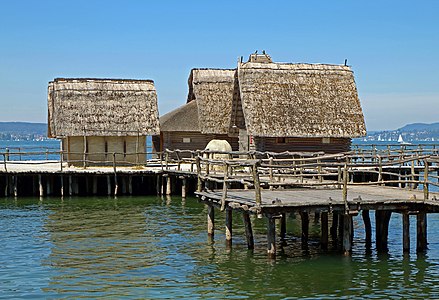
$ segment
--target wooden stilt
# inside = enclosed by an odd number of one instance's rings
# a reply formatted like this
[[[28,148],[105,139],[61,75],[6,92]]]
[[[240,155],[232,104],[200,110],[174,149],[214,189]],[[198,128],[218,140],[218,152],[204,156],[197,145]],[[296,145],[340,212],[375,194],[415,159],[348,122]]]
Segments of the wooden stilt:
[[[321,238],[320,243],[321,249],[326,250],[328,249],[328,212],[322,212],[321,215]]]
[[[32,176],[32,195],[37,195],[37,183],[36,176]],[[7,179],[7,176],[5,176],[5,179]]]
[[[62,198],[64,195],[64,176],[61,175],[60,178],[60,194]]]
[[[408,212],[403,212],[402,214],[403,232],[403,252],[405,253],[409,253],[410,251],[410,232],[409,227],[410,229],[410,223],[409,216]]]
[[[132,175],[128,176],[128,194],[131,195],[132,195],[133,191],[132,182],[132,176],[130,176]]]
[[[338,232],[338,239],[341,243],[343,241],[344,231],[344,215],[341,213],[339,213],[339,217],[338,219],[339,223]]]
[[[280,223],[280,239],[283,240],[286,238],[286,214],[284,213],[281,214]]]
[[[13,176],[13,185],[14,185],[13,189],[14,197],[17,197],[18,195],[18,176]]]
[[[121,176],[121,190],[123,195],[127,194],[127,178],[125,176]]]
[[[73,177],[74,189],[74,193],[75,195],[79,195],[79,178],[77,177]]]
[[[89,180],[89,176],[85,176],[85,194],[88,195],[89,195],[90,187]]]
[[[157,175],[156,178],[156,189],[157,195],[161,195],[161,175]]]
[[[161,176],[161,184],[160,191],[160,195],[164,195],[165,187],[166,180],[167,176],[163,175],[165,176]]]
[[[70,175],[68,176],[69,184],[69,196],[72,196],[73,192],[73,186],[72,188],[73,183],[72,176]]]
[[[39,196],[42,197],[43,197],[44,194],[42,180],[42,176],[40,175],[38,175],[39,189]]]
[[[182,180],[182,188],[181,195],[182,193],[182,198],[186,198],[186,188],[187,190],[186,185],[186,177],[183,177]]]
[[[426,250],[427,250],[427,224],[426,213],[422,211],[418,213],[417,218],[417,252],[422,252]]]
[[[52,194],[51,183],[51,176],[47,176],[46,187],[46,195],[48,196]]]
[[[269,257],[274,258],[276,255],[276,232],[275,219],[271,216],[267,216],[268,221],[267,228],[267,253]]]
[[[352,226],[352,216],[348,214],[344,214],[343,219],[344,219],[343,226],[343,251],[344,255],[349,255],[352,251],[352,237],[351,239],[353,229]]]
[[[337,237],[338,219],[338,214],[337,212],[333,212],[332,215],[332,223],[331,228],[330,230],[332,239],[335,245],[336,243],[337,245]]]
[[[9,195],[9,176],[5,176],[5,186],[4,193],[5,197],[8,197]]]
[[[388,228],[391,215],[391,211],[378,210],[377,209],[375,213],[376,225],[376,247],[378,252],[387,252],[388,250]]]
[[[96,195],[98,191],[98,180],[97,176],[93,176],[93,180],[92,193],[94,195]]]
[[[248,249],[253,250],[254,248],[254,240],[253,235],[252,226],[249,213],[245,211],[243,213],[243,218],[245,229],[246,238]]]
[[[315,212],[314,215],[314,223],[317,224],[319,222],[320,218],[320,212]]]
[[[302,249],[308,249],[308,245],[309,227],[309,216],[308,212],[300,211],[301,221],[302,234],[301,235]]]
[[[225,228],[226,244],[227,246],[231,246],[232,242],[232,209],[228,207],[227,207],[225,211],[226,217],[225,224],[226,222]]]
[[[214,236],[214,226],[215,222],[214,213],[214,206],[209,204],[207,204],[207,208],[208,212],[207,217],[207,231],[209,236],[213,238]]]
[[[107,177],[107,195],[110,196],[111,194],[111,180],[110,175],[105,176]]]
[[[369,210],[363,210],[362,212],[362,216],[365,228],[365,237],[366,249],[370,249],[371,248],[372,240],[372,230],[369,212]]]
[[[171,178],[172,177],[168,176],[167,177],[166,183],[167,181],[166,190],[166,195],[171,195]]]

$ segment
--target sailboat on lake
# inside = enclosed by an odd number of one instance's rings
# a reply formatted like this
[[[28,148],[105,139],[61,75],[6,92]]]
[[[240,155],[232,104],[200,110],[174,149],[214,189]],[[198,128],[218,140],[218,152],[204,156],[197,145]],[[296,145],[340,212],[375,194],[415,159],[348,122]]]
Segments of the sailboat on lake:
[[[401,145],[406,145],[411,144],[409,142],[405,142],[403,139],[401,133],[398,138],[398,143],[403,144]]]

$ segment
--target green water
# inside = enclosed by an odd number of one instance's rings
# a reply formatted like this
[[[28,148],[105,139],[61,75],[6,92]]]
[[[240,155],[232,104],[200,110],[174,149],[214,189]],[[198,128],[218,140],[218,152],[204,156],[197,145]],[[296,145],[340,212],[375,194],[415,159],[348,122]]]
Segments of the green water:
[[[411,219],[412,243],[413,248],[409,257],[402,254],[400,216],[395,214],[391,220],[389,233],[390,255],[366,254],[361,218],[355,218],[355,237],[352,257],[344,257],[334,251],[322,252],[318,246],[318,225],[311,220],[309,251],[301,250],[299,217],[289,216],[288,221],[288,238],[285,244],[278,243],[279,255],[275,261],[266,257],[265,219],[251,219],[254,223],[256,248],[253,253],[246,249],[243,223],[239,214],[234,214],[234,236],[232,250],[225,247],[223,229],[224,215],[216,211],[217,228],[214,242],[209,242],[206,233],[206,209],[194,197],[184,201],[175,197],[170,200],[153,197],[133,197],[105,198],[84,198],[24,198],[0,200],[0,299],[21,298],[142,298],[146,299],[167,298],[257,299],[316,298],[439,298],[439,267],[439,218],[431,215],[428,220],[429,250],[425,255],[415,255],[415,219]]]

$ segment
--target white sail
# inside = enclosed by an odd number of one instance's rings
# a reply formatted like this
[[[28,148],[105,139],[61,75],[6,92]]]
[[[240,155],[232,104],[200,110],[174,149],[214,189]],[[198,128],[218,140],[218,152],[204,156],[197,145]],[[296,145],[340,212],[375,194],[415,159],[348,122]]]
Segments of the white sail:
[[[404,141],[401,134],[400,133],[398,140],[399,143],[404,143]]]

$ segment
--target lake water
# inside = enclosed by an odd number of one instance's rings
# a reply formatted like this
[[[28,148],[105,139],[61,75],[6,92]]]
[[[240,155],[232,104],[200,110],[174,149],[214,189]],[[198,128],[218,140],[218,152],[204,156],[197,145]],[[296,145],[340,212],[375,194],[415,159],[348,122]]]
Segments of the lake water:
[[[365,248],[363,224],[359,216],[354,219],[355,236],[352,257],[344,257],[337,251],[324,252],[319,249],[318,240],[319,224],[315,224],[311,215],[309,251],[302,250],[300,240],[300,217],[292,215],[287,219],[288,238],[283,246],[278,240],[279,256],[274,260],[268,259],[266,253],[266,219],[253,218],[256,249],[252,252],[247,250],[243,223],[239,214],[234,214],[233,225],[234,234],[232,250],[226,248],[223,228],[225,216],[216,211],[217,228],[214,243],[208,240],[206,232],[206,208],[194,198],[183,200],[177,196],[170,199],[155,197],[120,197],[116,199],[104,197],[22,198],[0,198],[0,299],[23,298],[138,298],[237,299],[350,298],[439,298],[439,215],[428,215],[428,232],[429,250],[424,254],[416,254],[415,216],[411,216],[411,253],[405,257],[402,252],[402,234],[401,216],[394,213],[390,222],[388,255],[378,255],[374,249],[368,254]]]

